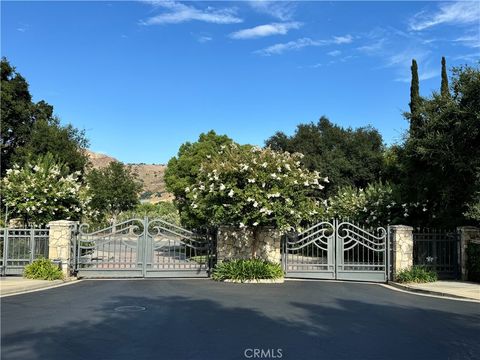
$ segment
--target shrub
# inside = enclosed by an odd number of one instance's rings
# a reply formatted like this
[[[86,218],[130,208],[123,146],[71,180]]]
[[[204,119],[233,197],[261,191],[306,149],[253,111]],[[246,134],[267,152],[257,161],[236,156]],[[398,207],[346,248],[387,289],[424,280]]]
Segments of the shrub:
[[[419,283],[432,282],[437,281],[437,275],[435,272],[431,271],[426,268],[422,266],[414,266],[410,268],[403,270],[396,275],[396,281],[402,283],[406,283],[410,282]]]
[[[466,249],[466,253],[467,257],[466,263],[468,278],[471,281],[480,282],[480,243],[469,243]]]
[[[280,265],[259,259],[235,259],[237,260],[225,261],[217,264],[212,274],[212,278],[217,281],[220,281],[229,279],[243,282],[247,280],[270,279],[278,279],[283,277],[283,271]]]
[[[28,279],[51,280],[63,279],[63,274],[60,268],[48,259],[42,258],[34,261],[28,265],[24,269],[23,276]]]

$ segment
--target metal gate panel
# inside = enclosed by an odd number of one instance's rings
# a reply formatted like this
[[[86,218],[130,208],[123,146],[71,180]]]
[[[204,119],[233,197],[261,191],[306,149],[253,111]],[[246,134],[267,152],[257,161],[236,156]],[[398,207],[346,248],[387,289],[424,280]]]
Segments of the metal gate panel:
[[[78,277],[207,277],[209,269],[210,247],[206,236],[202,237],[192,232],[160,219],[137,219],[128,220],[106,228],[92,232],[88,232],[88,225],[80,225],[76,241],[76,258],[75,269]]]
[[[372,281],[385,282],[387,278],[387,231],[382,227],[368,231],[358,226],[348,222],[336,222],[336,247],[337,251],[336,258],[336,278],[340,280],[349,280]]]
[[[0,257],[1,275],[22,275],[25,266],[31,263],[36,259],[41,258],[48,258],[49,246],[49,230],[36,228],[0,228]]]
[[[332,223],[328,222],[321,222],[313,226],[298,234],[287,234],[283,251],[284,269],[287,274],[292,277],[307,278],[335,279],[335,264],[334,239],[335,229]]]
[[[282,259],[286,277],[367,281],[384,282],[388,279],[388,231],[381,227],[373,230],[366,230],[352,223],[335,220],[331,222],[321,222],[298,234],[287,234],[284,242]]]

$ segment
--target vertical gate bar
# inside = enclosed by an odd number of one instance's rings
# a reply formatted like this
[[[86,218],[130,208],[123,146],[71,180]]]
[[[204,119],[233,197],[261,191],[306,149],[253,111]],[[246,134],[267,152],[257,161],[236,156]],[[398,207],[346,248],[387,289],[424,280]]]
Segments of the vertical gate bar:
[[[144,219],[144,223],[143,242],[143,269],[142,271],[143,277],[146,277],[147,257],[147,248],[148,228],[148,219],[145,215]]]
[[[334,279],[337,279],[338,267],[338,258],[337,254],[338,242],[338,219],[334,219],[333,222],[334,228],[333,245],[334,265]]]
[[[8,255],[7,256],[8,250],[8,233],[9,229],[5,227],[4,232],[4,242],[3,247],[4,245],[3,252],[3,261],[2,272],[2,276],[5,276],[6,274],[6,270]]]
[[[390,255],[390,225],[388,225],[387,228],[387,232],[386,247],[387,251],[386,258],[386,281],[387,281],[391,280],[390,269],[390,260],[391,262]]]
[[[35,248],[35,230],[33,226],[31,226],[30,233],[30,263],[32,263],[33,262],[35,258],[34,254]]]

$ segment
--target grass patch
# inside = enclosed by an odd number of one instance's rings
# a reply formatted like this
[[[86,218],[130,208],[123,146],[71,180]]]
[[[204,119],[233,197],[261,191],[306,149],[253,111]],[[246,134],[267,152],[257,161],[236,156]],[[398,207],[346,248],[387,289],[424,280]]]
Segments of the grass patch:
[[[437,274],[434,272],[429,270],[424,267],[420,266],[414,266],[410,268],[403,270],[396,275],[396,281],[400,283],[411,283],[409,282],[418,283],[422,283],[433,282],[437,281]]]
[[[234,260],[226,261],[217,264],[212,273],[212,279],[217,281],[232,280],[240,281],[266,279],[278,279],[283,278],[283,271],[280,265],[259,259],[238,259]]]
[[[41,258],[34,261],[28,265],[24,269],[23,276],[29,279],[50,280],[54,280],[63,279],[64,277],[62,270],[48,259]]]

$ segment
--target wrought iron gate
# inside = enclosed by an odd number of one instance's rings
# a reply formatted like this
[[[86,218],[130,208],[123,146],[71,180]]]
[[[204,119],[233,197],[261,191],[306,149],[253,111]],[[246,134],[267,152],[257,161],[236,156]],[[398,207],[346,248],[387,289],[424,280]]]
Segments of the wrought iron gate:
[[[137,219],[128,220],[100,230],[90,232],[87,224],[80,225],[75,237],[75,258],[74,269],[78,277],[207,277],[211,264],[213,249],[213,239],[207,234],[198,234],[185,229],[160,219]]]
[[[389,267],[388,262],[389,246],[388,242],[389,238],[387,229],[381,227],[376,229],[366,230],[355,224],[335,220],[331,222],[321,222],[300,233],[288,234],[285,238],[283,249],[283,264],[286,277],[333,279],[369,281],[385,282],[388,278]]]

